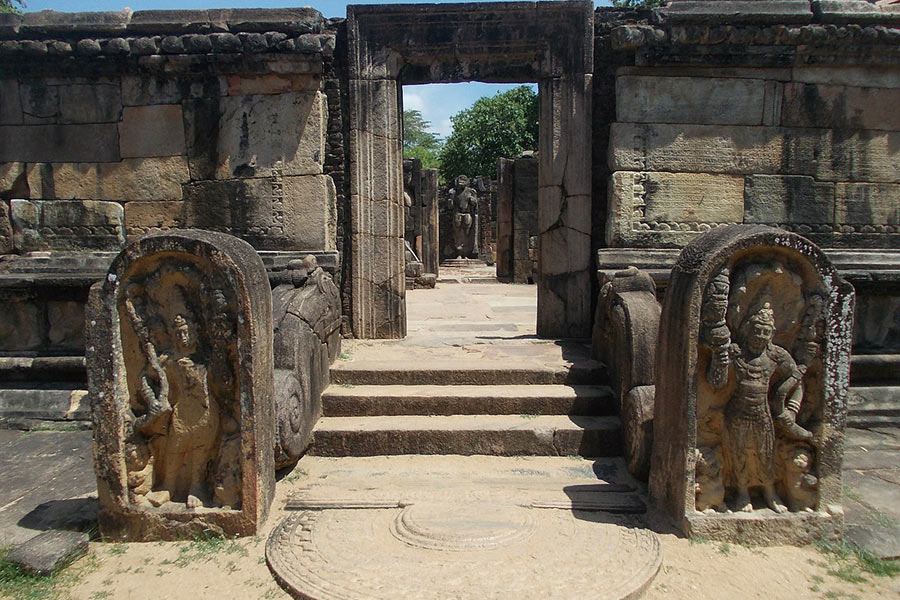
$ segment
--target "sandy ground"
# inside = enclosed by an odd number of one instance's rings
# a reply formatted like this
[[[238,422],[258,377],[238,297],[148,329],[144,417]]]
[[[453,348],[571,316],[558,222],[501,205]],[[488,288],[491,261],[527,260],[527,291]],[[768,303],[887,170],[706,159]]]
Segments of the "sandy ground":
[[[285,516],[284,506],[288,496],[313,478],[322,478],[321,467],[301,461],[299,470],[283,478],[278,485],[272,513],[259,537],[231,540],[135,543],[122,544],[91,542],[89,554],[72,565],[61,575],[53,597],[76,600],[99,600],[105,598],[146,600],[260,599],[290,598],[272,578],[265,561],[265,544],[269,533]],[[886,600],[900,597],[900,577],[878,577],[861,572],[856,564],[814,547],[746,547],[718,542],[684,539],[650,517],[647,524],[657,532],[663,552],[662,569],[646,589],[645,598],[688,600],[764,598],[768,599],[845,598]],[[858,583],[849,582],[834,574],[842,568],[865,579]],[[601,577],[604,565],[591,565],[590,557],[585,555],[584,569],[596,569]],[[474,593],[471,598],[484,597]]]

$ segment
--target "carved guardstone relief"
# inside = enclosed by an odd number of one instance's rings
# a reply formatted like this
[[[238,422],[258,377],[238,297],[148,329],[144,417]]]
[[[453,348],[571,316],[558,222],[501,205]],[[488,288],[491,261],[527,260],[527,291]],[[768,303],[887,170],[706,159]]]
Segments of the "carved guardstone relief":
[[[803,543],[841,531],[840,469],[847,394],[853,289],[840,279],[822,252],[802,237],[766,227],[737,226],[703,236],[684,250],[673,273],[663,310],[657,359],[656,414],[651,486],[653,499],[684,524],[687,533],[720,539],[742,539],[746,541]],[[666,465],[676,470],[666,474]]]
[[[272,360],[271,295],[264,267],[250,245],[228,235],[203,231],[146,236],[128,246],[113,262],[105,282],[93,286],[89,308],[89,381],[96,434],[95,458],[101,502],[100,525],[104,537],[133,540],[169,539],[188,536],[205,529],[232,535],[253,534],[266,515],[273,489]]]

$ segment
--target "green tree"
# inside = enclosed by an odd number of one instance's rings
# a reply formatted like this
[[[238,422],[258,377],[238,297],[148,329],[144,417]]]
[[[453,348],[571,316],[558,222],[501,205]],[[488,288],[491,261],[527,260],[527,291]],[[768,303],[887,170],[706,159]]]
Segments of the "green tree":
[[[441,146],[441,142],[438,136],[428,130],[432,124],[424,119],[420,111],[416,110],[404,110],[403,115],[403,158],[418,158],[422,163],[423,168],[439,168],[438,154]]]
[[[464,110],[451,117],[453,131],[447,139],[439,155],[441,162],[441,176],[448,182],[462,174],[473,176],[481,175],[495,177],[498,158],[518,156],[523,150],[536,149],[538,137],[538,97],[531,87],[523,85],[510,90],[477,100],[470,109]]]
[[[25,0],[0,0],[0,13],[21,13],[20,9],[15,6],[17,5],[23,9],[26,5]]]

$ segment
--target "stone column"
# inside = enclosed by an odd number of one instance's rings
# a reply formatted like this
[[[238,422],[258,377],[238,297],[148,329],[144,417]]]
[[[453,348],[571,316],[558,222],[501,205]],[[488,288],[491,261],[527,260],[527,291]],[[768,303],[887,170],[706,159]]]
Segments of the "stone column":
[[[349,88],[350,93],[351,225],[352,245],[351,261],[353,331],[358,338],[402,338],[406,335],[403,223],[402,153],[399,117],[398,84],[394,78],[352,78]]]
[[[539,262],[537,332],[540,337],[590,337],[590,329],[591,165],[591,74],[567,74],[540,81],[539,86],[540,112],[539,152]]]
[[[498,181],[497,224],[496,261],[496,274],[498,279],[502,281],[508,281],[512,278],[513,268],[513,218],[514,186],[514,169],[515,161],[504,158],[500,158],[498,162],[497,176]]]
[[[423,262],[425,272],[438,275],[440,246],[439,237],[438,171],[434,169],[422,169],[419,190],[422,215],[422,255],[419,259]]]

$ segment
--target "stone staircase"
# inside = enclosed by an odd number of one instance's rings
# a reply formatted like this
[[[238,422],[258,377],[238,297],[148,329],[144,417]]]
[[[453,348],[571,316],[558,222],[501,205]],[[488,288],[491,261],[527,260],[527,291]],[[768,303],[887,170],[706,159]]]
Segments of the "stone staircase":
[[[586,357],[567,364],[542,364],[527,360],[487,359],[468,361],[463,358],[448,361],[411,352],[404,367],[397,367],[398,362],[373,359],[338,361],[331,369],[331,384],[323,394],[323,415],[315,429],[311,454],[321,456],[369,456],[405,454],[452,455],[615,457],[621,454],[620,423],[615,414],[612,391],[605,383],[605,367]]]

